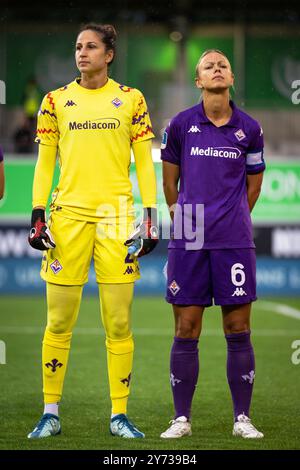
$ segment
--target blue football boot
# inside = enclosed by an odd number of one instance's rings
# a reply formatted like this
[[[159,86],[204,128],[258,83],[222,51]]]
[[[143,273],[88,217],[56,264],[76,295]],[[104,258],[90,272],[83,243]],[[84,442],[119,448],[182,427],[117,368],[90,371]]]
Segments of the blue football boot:
[[[117,436],[127,438],[144,438],[145,434],[141,432],[135,427],[133,423],[129,421],[128,417],[124,414],[119,414],[117,415],[111,419],[110,426],[110,432],[113,436]]]
[[[49,413],[45,413],[42,417],[32,432],[28,434],[27,438],[32,439],[43,438],[57,435],[61,433],[61,427],[59,419],[59,417],[55,415]]]

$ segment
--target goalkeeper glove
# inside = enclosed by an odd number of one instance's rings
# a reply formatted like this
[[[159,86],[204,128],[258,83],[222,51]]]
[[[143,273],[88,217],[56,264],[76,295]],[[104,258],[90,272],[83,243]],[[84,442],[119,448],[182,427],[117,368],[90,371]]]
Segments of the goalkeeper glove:
[[[137,227],[129,237],[129,239],[124,243],[128,248],[128,254],[133,256],[140,257],[145,255],[149,253],[155,248],[158,243],[158,236],[157,217],[157,213],[156,209],[152,208],[144,208],[143,222],[139,225]]]
[[[55,247],[56,246],[50,231],[45,221],[45,211],[42,209],[33,209],[32,213],[31,224],[31,228],[30,233],[28,239],[29,243],[34,249],[41,250],[47,250]]]

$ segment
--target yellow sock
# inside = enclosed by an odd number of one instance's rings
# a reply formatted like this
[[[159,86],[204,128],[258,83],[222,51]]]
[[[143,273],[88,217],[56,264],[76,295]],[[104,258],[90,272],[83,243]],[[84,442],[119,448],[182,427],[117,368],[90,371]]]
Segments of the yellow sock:
[[[44,402],[49,404],[59,402],[62,394],[64,379],[67,367],[73,327],[76,321],[78,314],[80,305],[82,290],[82,286],[64,286],[47,283],[47,291],[48,319],[43,341],[42,354],[43,386],[44,398]]]
[[[68,361],[72,333],[62,334],[52,334],[46,327],[43,343],[42,353],[43,369],[43,382],[44,402],[48,404],[51,403],[56,403],[60,401],[62,393],[64,379]]]
[[[126,283],[124,284],[103,284],[99,285],[102,321],[105,329],[106,335],[107,360],[110,389],[110,394],[112,402],[112,414],[126,413],[127,409],[127,403],[130,390],[130,382],[132,370],[134,344],[130,327],[131,306],[133,297],[134,283]]]
[[[128,338],[120,341],[106,338],[107,355],[108,371],[110,387],[110,394],[112,402],[112,414],[118,414],[122,413],[126,414],[127,410],[127,404],[130,388],[130,384],[132,368],[134,345],[132,335]]]

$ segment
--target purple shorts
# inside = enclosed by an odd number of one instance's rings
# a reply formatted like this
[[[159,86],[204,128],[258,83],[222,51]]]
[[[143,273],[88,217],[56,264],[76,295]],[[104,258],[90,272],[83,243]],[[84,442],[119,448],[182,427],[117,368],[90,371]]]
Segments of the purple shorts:
[[[208,306],[212,305],[212,298],[215,305],[222,305],[243,304],[256,300],[256,257],[254,248],[223,249],[203,250],[194,251],[182,249],[168,249],[167,288],[166,301],[172,304],[185,305],[199,305]]]

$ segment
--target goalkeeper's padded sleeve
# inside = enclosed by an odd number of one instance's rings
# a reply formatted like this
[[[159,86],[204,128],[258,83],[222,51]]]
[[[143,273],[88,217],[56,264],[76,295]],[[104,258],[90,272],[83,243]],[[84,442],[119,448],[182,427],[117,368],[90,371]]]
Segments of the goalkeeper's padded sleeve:
[[[132,146],[136,166],[136,170],[139,188],[141,196],[143,207],[156,207],[156,179],[154,165],[152,159],[152,155],[151,151],[152,145],[151,139],[140,142],[134,143]]]
[[[55,166],[57,151],[57,147],[40,144],[39,147],[38,159],[36,164],[35,169],[33,184],[33,197],[32,204],[33,208],[38,207],[46,207],[49,196],[51,189]]]

